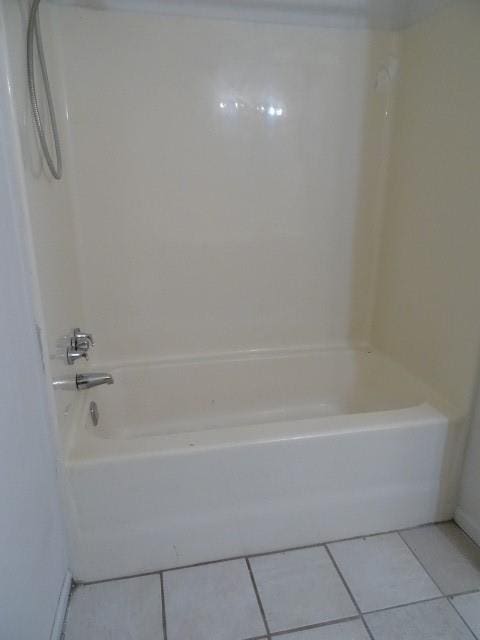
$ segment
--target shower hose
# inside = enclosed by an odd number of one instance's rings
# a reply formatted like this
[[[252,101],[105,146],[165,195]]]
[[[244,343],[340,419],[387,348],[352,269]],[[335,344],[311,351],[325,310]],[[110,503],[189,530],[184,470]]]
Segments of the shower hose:
[[[41,148],[51,174],[55,179],[60,180],[62,176],[62,164],[61,151],[54,107],[48,75],[38,15],[39,0],[33,0],[30,11],[27,32],[27,71],[29,92],[33,116]],[[45,129],[40,115],[35,80],[34,57],[34,40],[36,40],[39,64],[43,81],[48,110],[50,125],[54,143],[55,161],[49,148],[46,137]]]

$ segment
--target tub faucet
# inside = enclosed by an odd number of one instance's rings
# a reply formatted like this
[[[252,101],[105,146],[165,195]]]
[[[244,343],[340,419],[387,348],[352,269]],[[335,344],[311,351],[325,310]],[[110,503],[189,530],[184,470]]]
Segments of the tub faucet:
[[[82,374],[80,373],[76,375],[76,385],[77,389],[82,390],[89,389],[93,387],[105,384],[113,384],[114,380],[112,375],[108,373],[88,373]]]

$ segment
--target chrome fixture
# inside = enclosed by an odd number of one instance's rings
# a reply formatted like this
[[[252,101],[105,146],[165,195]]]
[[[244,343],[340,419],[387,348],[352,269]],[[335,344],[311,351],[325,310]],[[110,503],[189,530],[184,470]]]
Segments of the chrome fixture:
[[[88,351],[89,348],[94,346],[94,342],[92,334],[87,333],[83,332],[80,328],[75,328],[73,331],[73,336],[75,343],[75,347],[80,350],[83,349]]]
[[[55,390],[70,391],[76,391],[77,389],[76,384],[76,380],[74,375],[65,378],[59,377],[53,378],[52,385]]]
[[[95,401],[91,401],[89,407],[89,412],[91,420],[93,426],[98,426],[99,418],[99,411],[97,403]]]
[[[82,358],[83,358],[88,361],[88,355],[87,351],[79,351],[75,350],[71,345],[67,349],[67,354],[66,358],[68,364],[72,365],[78,360]]]
[[[62,163],[61,150],[53,100],[48,75],[38,15],[39,0],[33,0],[30,11],[27,32],[27,65],[28,87],[34,120],[41,148],[51,174],[55,179],[60,180],[62,175]],[[40,70],[42,76],[50,123],[50,127],[53,137],[55,156],[55,162],[47,142],[45,130],[40,114],[36,89],[34,55],[34,39],[36,43]]]
[[[92,334],[84,332],[79,328],[75,328],[70,337],[66,352],[66,360],[68,364],[73,364],[78,360],[82,358],[88,361],[88,352],[90,348],[94,346],[94,342]]]
[[[108,373],[87,373],[83,374],[77,374],[76,379],[76,386],[78,390],[83,390],[98,386],[105,384],[113,384],[114,380],[112,375]]]

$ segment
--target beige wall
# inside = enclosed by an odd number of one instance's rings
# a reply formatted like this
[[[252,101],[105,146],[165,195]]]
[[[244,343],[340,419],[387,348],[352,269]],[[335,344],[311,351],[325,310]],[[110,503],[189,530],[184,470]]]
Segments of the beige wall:
[[[480,337],[480,2],[467,0],[455,3],[432,18],[403,32],[402,68],[396,111],[394,141],[390,169],[373,329],[373,343],[409,368],[462,408],[468,407],[478,360]]]
[[[81,276],[87,320],[97,339],[97,356],[102,360],[150,359],[168,355],[316,344],[326,346],[366,341],[372,305],[372,275],[378,237],[389,87],[375,91],[375,75],[395,50],[396,36],[390,33],[171,17],[149,14],[52,7],[64,67],[71,138],[71,168]],[[219,102],[239,97],[248,107],[238,113],[221,112]],[[272,103],[284,109],[281,117],[270,118],[255,111],[255,105]]]

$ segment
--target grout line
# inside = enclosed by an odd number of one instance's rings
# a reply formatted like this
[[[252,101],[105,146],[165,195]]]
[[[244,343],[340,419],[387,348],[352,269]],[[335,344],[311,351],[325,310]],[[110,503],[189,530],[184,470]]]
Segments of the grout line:
[[[445,593],[437,582],[432,576],[430,572],[424,564],[420,558],[404,537],[403,538],[402,532],[410,530],[411,529],[405,529],[397,531],[399,534],[402,540],[427,574],[432,581],[442,594],[446,597],[451,597],[460,595],[464,595],[470,593],[474,593],[480,590],[479,588],[456,593]],[[462,529],[452,520],[453,523],[464,533]],[[422,528],[426,526],[432,526],[430,525],[424,525],[421,527],[413,527],[416,528]],[[477,547],[479,546],[472,540],[473,544]]]
[[[462,528],[454,518],[453,518],[448,522],[451,522],[462,531],[462,532],[470,541],[477,549],[480,549],[480,544],[475,540],[472,537],[469,533]],[[437,523],[440,524],[442,523]]]
[[[448,599],[449,598],[459,597],[465,595],[475,594],[480,592],[480,588],[476,588],[476,589],[467,590],[462,592],[455,592],[447,595]]]
[[[163,573],[161,571],[160,576],[161,591],[162,613],[162,618],[163,636],[164,640],[167,640],[167,624],[166,617],[165,596],[164,581],[163,577]]]
[[[346,622],[352,621],[360,619],[359,616],[351,616],[349,617],[341,618],[333,620],[329,620],[325,622],[308,625],[277,631],[271,633],[272,638],[308,630],[317,629],[332,626]]]
[[[75,581],[71,580],[70,590],[68,595],[68,599],[64,614],[61,631],[60,635],[59,640],[65,640],[66,636],[66,632],[67,618],[71,603],[73,594],[76,587]]]
[[[401,539],[406,546],[408,550],[409,550],[420,565],[441,594],[446,595],[440,587],[436,580],[432,576],[429,571],[419,557],[412,547],[408,544],[407,540],[403,537],[401,532],[399,531],[399,535]]]
[[[454,521],[451,519],[434,522],[430,522],[415,526],[411,526],[400,529],[395,529],[350,537],[345,538],[328,540],[321,542],[290,547],[270,551],[248,554],[247,557],[251,558],[304,549],[320,547],[339,542],[345,542],[402,532],[407,530],[427,527],[437,524],[441,524]],[[123,576],[101,580],[87,581],[80,581],[75,584],[84,585],[95,584],[105,582],[110,582],[116,580],[138,577],[156,574],[162,572],[164,573],[177,570],[230,561],[244,559],[245,555],[238,555],[208,561],[176,566]]]
[[[370,639],[371,640],[375,640],[375,639],[371,630],[364,616],[362,614],[361,619],[362,621],[365,629]]]
[[[267,634],[267,636],[270,640],[271,634],[266,616],[257,586],[252,569],[250,563],[249,559],[245,556],[245,560],[256,597],[257,601],[260,611],[265,627]]]
[[[434,602],[440,600],[444,600],[448,598],[442,594],[441,595],[429,598],[399,604],[390,606],[383,608],[371,610],[364,612],[364,615],[374,614],[377,613],[386,612],[397,609],[404,608],[415,605],[425,603]]]
[[[360,608],[346,580],[335,559],[327,544],[325,548],[328,555],[343,584],[349,595],[352,601],[369,636],[370,640],[374,640],[373,636],[364,618],[363,613]]]
[[[460,618],[468,629],[472,634],[472,636],[478,640],[479,640],[479,636],[475,633],[474,632],[470,625],[465,619],[455,606],[452,601],[451,598],[447,598],[448,602],[455,612]]]
[[[410,606],[424,603],[433,602],[439,600],[450,600],[461,595],[469,595],[473,593],[479,593],[479,591],[468,592],[452,596],[441,595],[429,598],[394,605],[382,608],[370,610],[364,612],[360,612],[361,617],[371,614],[384,612],[396,609],[404,608]]]
[[[382,613],[402,608],[406,608],[411,606],[415,606],[420,604],[433,602],[440,601],[449,601],[449,596],[441,595],[436,597],[402,604],[380,609],[365,612],[365,616],[371,614]],[[470,628],[468,624],[464,621],[463,617],[459,614],[451,602],[450,601],[450,605],[459,616],[464,624],[472,634],[474,639],[479,640]],[[375,640],[367,621],[362,614],[362,619],[371,639]]]
[[[450,605],[460,618],[471,633],[472,633],[473,637],[478,639],[477,635],[473,631],[470,626],[463,617],[453,604],[451,600],[454,597],[471,593],[475,593],[479,590],[471,590],[463,593],[453,594],[445,594],[438,583],[434,579],[417,554],[408,543],[399,530],[399,535],[407,547],[408,548],[432,581],[441,593],[444,594],[445,599],[449,602]],[[459,527],[462,532],[464,530]],[[457,527],[456,523],[452,520]]]
[[[361,616],[360,616],[367,633],[370,639],[371,640],[375,640],[373,634],[368,625],[362,612]]]
[[[358,615],[362,613],[358,604],[346,580],[330,550],[327,545],[325,548],[328,555],[334,567],[340,578],[352,601],[357,611]]]

